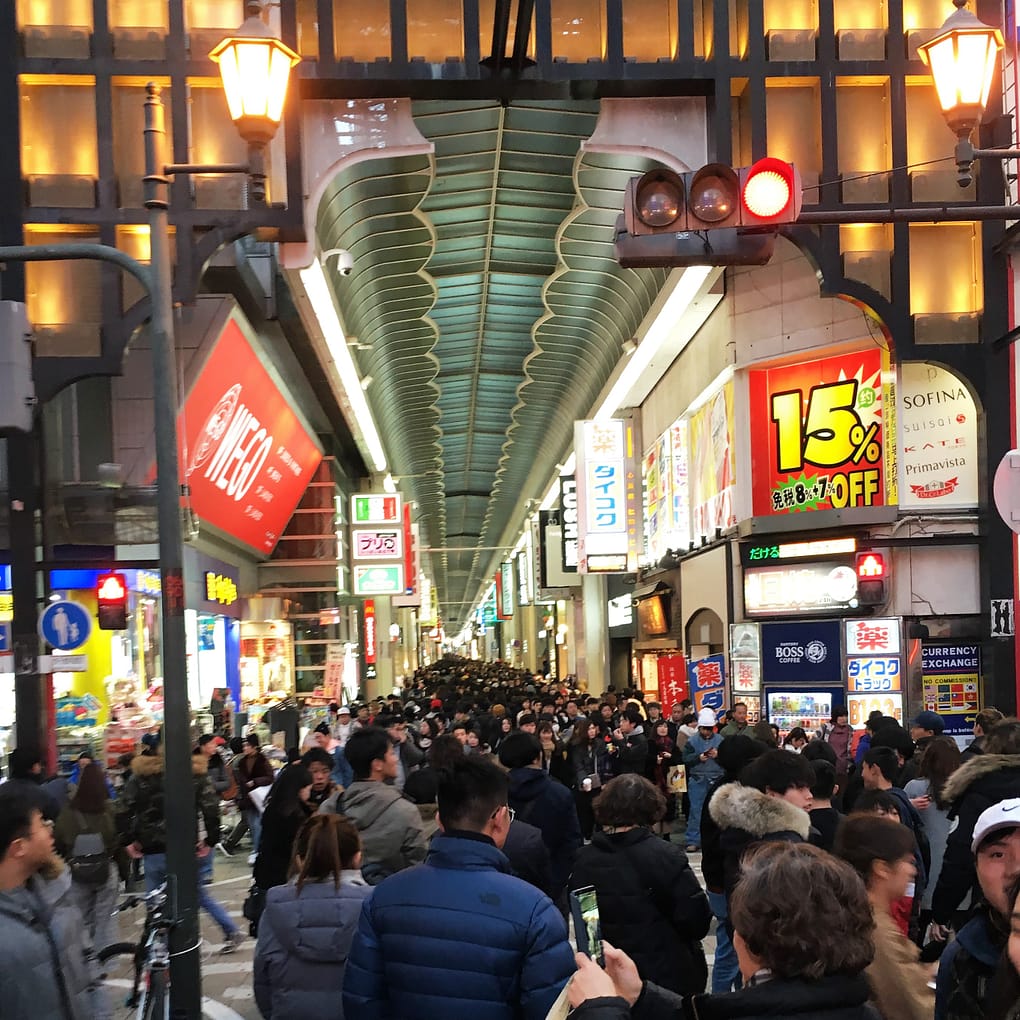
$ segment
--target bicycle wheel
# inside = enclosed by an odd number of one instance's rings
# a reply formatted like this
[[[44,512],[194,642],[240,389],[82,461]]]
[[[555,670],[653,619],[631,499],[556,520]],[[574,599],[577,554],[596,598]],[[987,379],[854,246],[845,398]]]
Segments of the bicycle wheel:
[[[142,1008],[140,1020],[170,1020],[169,970],[165,969],[153,969],[149,975],[149,983]]]
[[[100,999],[96,1006],[96,1012],[121,1020],[136,1017],[138,997],[134,994],[137,945],[133,943],[121,942],[106,947],[97,954],[101,978],[97,994]]]

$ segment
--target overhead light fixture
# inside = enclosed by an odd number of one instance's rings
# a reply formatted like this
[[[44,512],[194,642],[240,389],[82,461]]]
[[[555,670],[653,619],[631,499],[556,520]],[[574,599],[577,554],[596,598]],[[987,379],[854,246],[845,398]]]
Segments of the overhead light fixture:
[[[638,349],[638,340],[635,338],[627,338],[622,343],[622,349],[625,356],[630,356]]]
[[[603,421],[613,417],[623,404],[631,390],[648,368],[655,356],[670,337],[679,322],[709,277],[722,271],[716,266],[692,266],[685,269],[653,322],[643,337],[605,398],[592,417],[597,421]]]
[[[331,290],[319,261],[314,259],[311,265],[299,271],[299,277],[342,386],[354,420],[351,424],[358,430],[375,471],[382,472],[386,470],[387,462],[381,439],[362,387],[360,378],[335,306]]]
[[[370,374],[362,377],[360,384],[363,391],[367,391],[374,381],[374,377]]]

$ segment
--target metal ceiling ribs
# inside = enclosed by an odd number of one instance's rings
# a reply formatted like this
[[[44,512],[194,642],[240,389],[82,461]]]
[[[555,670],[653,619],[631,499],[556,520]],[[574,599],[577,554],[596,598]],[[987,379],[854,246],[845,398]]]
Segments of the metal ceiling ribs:
[[[511,104],[472,100],[416,102],[413,109],[418,128],[435,146],[434,161],[419,157],[368,161],[343,173],[323,201],[318,218],[319,246],[348,248],[359,270],[349,279],[333,279],[349,330],[372,349],[357,352],[359,370],[375,380],[368,395],[396,474],[407,476],[430,546],[484,547],[504,544],[571,441],[573,421],[589,409],[620,359],[622,341],[634,332],[665,280],[665,271],[622,271],[612,258],[612,232],[627,177],[648,167],[645,158],[606,157],[578,151],[596,127],[598,102],[540,101]],[[459,624],[501,553],[475,549],[431,558],[443,603],[460,602]]]

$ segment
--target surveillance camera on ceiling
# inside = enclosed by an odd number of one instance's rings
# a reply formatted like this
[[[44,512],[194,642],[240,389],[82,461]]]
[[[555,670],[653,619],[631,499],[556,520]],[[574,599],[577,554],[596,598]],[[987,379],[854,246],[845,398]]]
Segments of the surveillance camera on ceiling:
[[[336,268],[339,274],[343,276],[348,276],[352,273],[354,261],[352,253],[346,249],[340,248],[333,248],[322,253],[322,261],[324,265],[330,257],[337,257]]]

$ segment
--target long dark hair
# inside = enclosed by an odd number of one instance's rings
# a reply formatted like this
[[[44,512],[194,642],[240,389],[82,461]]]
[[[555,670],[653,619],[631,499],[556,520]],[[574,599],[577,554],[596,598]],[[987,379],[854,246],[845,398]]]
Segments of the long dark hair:
[[[302,764],[291,764],[282,770],[273,785],[265,806],[265,811],[285,815],[298,813],[307,809],[299,796],[299,791],[313,783],[309,770]]]
[[[950,776],[961,766],[961,753],[956,743],[952,738],[939,736],[932,739],[922,752],[918,766],[918,777],[928,780],[932,798],[938,801],[941,797],[943,787]]]
[[[100,765],[93,763],[86,766],[81,771],[75,793],[70,803],[75,810],[85,814],[101,814],[105,811],[109,798],[104,771]]]

